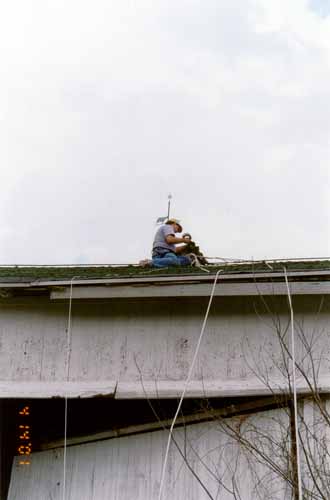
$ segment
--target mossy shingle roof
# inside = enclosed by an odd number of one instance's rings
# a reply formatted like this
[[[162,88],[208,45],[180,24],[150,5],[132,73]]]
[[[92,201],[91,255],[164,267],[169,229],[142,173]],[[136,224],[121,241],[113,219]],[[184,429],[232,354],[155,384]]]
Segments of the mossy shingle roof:
[[[170,268],[156,269],[144,268],[134,265],[123,266],[93,265],[87,266],[0,266],[0,282],[20,282],[20,283],[46,280],[53,281],[69,280],[74,277],[80,280],[122,278],[139,277],[170,276],[200,275],[206,272],[195,267]],[[300,271],[304,272],[315,271],[330,271],[330,260],[315,260],[293,261],[273,261],[239,262],[207,265],[203,267],[212,275],[219,270],[228,273],[240,274],[251,273],[266,273],[283,272],[283,265],[289,271]]]

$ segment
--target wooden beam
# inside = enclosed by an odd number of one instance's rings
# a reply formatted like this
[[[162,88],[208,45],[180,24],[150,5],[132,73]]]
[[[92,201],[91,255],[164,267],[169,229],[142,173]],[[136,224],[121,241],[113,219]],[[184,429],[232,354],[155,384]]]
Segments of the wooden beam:
[[[204,398],[265,396],[289,394],[288,381],[284,379],[270,379],[264,382],[257,378],[251,378],[239,380],[241,379],[229,380],[220,379],[204,380],[192,380],[189,384],[186,391],[186,398]],[[162,380],[158,381],[144,381],[129,382],[118,381],[115,395],[115,399],[163,399],[180,398],[186,384],[185,380],[177,381],[166,381]],[[330,376],[319,376],[318,383],[318,392],[323,393],[330,393]],[[302,379],[297,379],[297,393],[303,395],[311,394],[311,390],[306,381]]]
[[[113,286],[74,286],[72,290],[72,298],[81,300],[88,299],[138,298],[142,298],[146,299],[153,298],[188,297],[200,297],[209,296],[211,292],[211,283],[187,283],[185,284],[163,284],[160,286],[149,284]],[[214,296],[232,296],[287,295],[286,283],[225,283],[220,279],[215,289]],[[318,282],[290,282],[291,295],[321,295],[330,294],[330,282]],[[53,300],[67,300],[70,296],[70,286],[65,288],[52,290],[50,297]]]
[[[62,398],[88,398],[105,396],[109,396],[113,397],[116,389],[116,381],[89,382],[84,381],[78,382],[68,382],[64,381],[56,382],[45,382],[37,380],[33,382],[11,381],[6,382],[2,381],[0,383],[0,398],[21,398],[32,399],[53,398],[57,397]]]
[[[215,420],[221,418],[227,418],[253,411],[261,411],[268,407],[276,405],[279,406],[285,404],[285,398],[271,397],[245,402],[240,402],[221,409],[211,409],[183,416],[177,418],[175,427]],[[124,427],[86,435],[68,438],[66,444],[69,446],[80,445],[86,443],[122,437],[140,433],[150,432],[165,429],[169,429],[173,420],[167,419]],[[64,447],[64,439],[60,439],[55,441],[40,444],[40,450],[46,450]]]
[[[175,381],[166,380],[154,381],[147,380],[142,382],[138,381],[83,381],[67,382],[63,381],[51,382],[36,381],[32,382],[12,381],[0,381],[0,398],[34,398],[39,399],[60,397],[76,398],[111,397],[122,400],[132,399],[171,399],[180,397],[185,387],[185,380]],[[209,380],[193,380],[189,383],[186,393],[186,398],[252,397],[273,396],[289,394],[287,380],[281,380],[273,379],[268,381],[268,385],[260,380],[255,378],[242,380],[238,379],[232,380],[215,379]],[[318,393],[330,393],[330,376],[322,376],[318,380]],[[312,392],[307,383],[301,379],[297,379],[297,393],[301,395],[307,395]]]

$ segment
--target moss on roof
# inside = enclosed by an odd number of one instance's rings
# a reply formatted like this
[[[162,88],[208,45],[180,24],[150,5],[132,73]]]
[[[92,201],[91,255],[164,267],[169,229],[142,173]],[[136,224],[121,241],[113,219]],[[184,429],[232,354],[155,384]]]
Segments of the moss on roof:
[[[193,275],[201,275],[205,272],[195,267],[171,268],[156,269],[148,268],[143,268],[135,265],[123,266],[87,266],[6,266],[0,267],[0,281],[5,282],[29,282],[39,280],[68,280],[74,277],[81,279],[121,278],[137,276],[143,276],[148,277],[170,275],[174,276]],[[282,272],[284,264],[289,271],[305,271],[330,270],[330,260],[308,260],[304,261],[269,261],[269,263],[262,261],[258,261],[251,263],[241,263],[237,262],[233,263],[213,264],[204,267],[213,275],[219,270],[229,273],[237,273]]]

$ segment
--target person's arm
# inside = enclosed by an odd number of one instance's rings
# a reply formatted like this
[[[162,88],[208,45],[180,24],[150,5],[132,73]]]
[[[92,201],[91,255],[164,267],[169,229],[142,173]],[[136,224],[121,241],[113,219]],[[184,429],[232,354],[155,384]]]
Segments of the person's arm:
[[[191,241],[191,239],[190,235],[188,235],[184,237],[177,237],[171,234],[169,235],[167,235],[165,239],[168,244],[177,244],[184,243],[184,245],[180,245],[175,247],[175,253],[178,254],[182,253],[187,244]]]
[[[166,236],[165,239],[168,244],[185,243],[187,244],[188,243],[191,241],[189,237],[181,238],[183,237],[177,237],[171,234],[170,234]]]

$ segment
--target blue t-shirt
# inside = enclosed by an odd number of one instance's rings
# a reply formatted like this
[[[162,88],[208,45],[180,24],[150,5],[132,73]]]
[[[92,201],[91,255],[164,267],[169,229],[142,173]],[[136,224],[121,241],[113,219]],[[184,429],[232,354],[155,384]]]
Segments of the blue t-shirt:
[[[158,248],[167,250],[173,252],[175,252],[175,244],[168,244],[166,241],[166,236],[171,235],[175,235],[174,231],[172,226],[168,224],[165,224],[160,226],[156,232],[153,243],[153,248],[152,246],[153,253]]]

